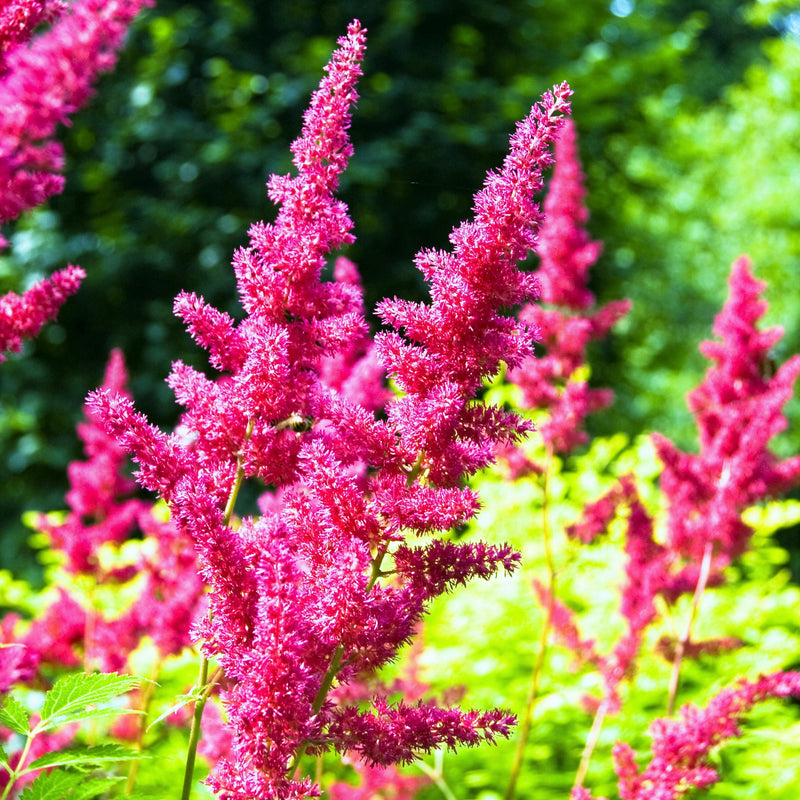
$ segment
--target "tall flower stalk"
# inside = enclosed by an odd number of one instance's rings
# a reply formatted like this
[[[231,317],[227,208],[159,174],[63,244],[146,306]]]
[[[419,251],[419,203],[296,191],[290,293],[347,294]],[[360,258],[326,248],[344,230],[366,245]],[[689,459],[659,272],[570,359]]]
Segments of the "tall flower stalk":
[[[566,531],[572,538],[589,544],[625,509],[626,526],[626,578],[620,594],[620,610],[628,628],[607,657],[597,652],[594,641],[582,638],[571,610],[564,606],[556,627],[560,641],[603,675],[604,692],[596,707],[604,714],[620,708],[619,685],[633,676],[645,632],[658,618],[656,601],[670,608],[683,596],[691,596],[687,618],[680,636],[659,639],[656,649],[671,662],[670,680],[665,688],[667,717],[675,714],[683,660],[738,647],[742,643],[730,637],[697,640],[695,634],[705,592],[727,580],[724,569],[747,550],[753,530],[742,520],[742,512],[759,501],[782,494],[800,481],[800,457],[779,460],[769,449],[770,440],[787,424],[782,412],[800,370],[800,355],[791,358],[770,375],[765,368],[770,350],[784,333],[779,327],[760,331],[757,323],[767,309],[760,295],[765,285],[754,279],[749,260],[744,256],[734,263],[729,280],[730,295],[713,328],[720,340],[704,342],[700,349],[713,363],[700,386],[689,394],[689,406],[697,421],[700,441],[699,454],[684,453],[659,433],[652,435],[657,453],[663,463],[660,484],[665,503],[663,539],[654,537],[656,519],[643,507],[633,477],[627,476],[596,502],[586,507],[582,519]],[[680,729],[679,723],[663,720],[655,722],[654,753],[660,754],[640,778],[628,748],[618,747],[616,761],[622,798],[679,797],[688,786],[706,787],[717,779],[715,772],[705,767],[688,770],[686,751],[657,739]],[[759,682],[752,702],[771,696],[797,695],[797,674],[781,673]],[[709,704],[708,726],[717,723],[714,708],[751,691],[746,688],[726,690]],[[724,722],[725,732],[700,751],[704,760],[713,744],[737,732],[730,718]],[[586,771],[583,763],[572,796],[577,800],[592,796],[582,786]],[[697,748],[707,739],[698,726],[688,726],[682,736],[698,735]],[[733,707],[737,715],[753,703],[748,700]]]
[[[540,352],[525,359],[508,373],[508,380],[519,388],[520,407],[533,411],[536,422],[536,437],[543,446],[544,457],[541,463],[531,461],[520,447],[505,447],[500,450],[512,478],[532,472],[540,476],[542,486],[541,533],[545,554],[545,578],[534,586],[544,610],[544,617],[515,755],[505,795],[506,800],[513,798],[529,735],[548,649],[559,610],[557,599],[557,578],[553,549],[553,526],[550,519],[550,489],[556,457],[567,455],[589,439],[583,428],[586,416],[609,405],[613,398],[610,390],[589,387],[586,373],[586,351],[589,341],[605,338],[611,327],[631,308],[628,300],[617,301],[590,312],[596,299],[587,286],[590,269],[600,255],[601,243],[591,240],[585,227],[589,215],[584,200],[586,191],[577,148],[577,135],[572,121],[567,119],[554,146],[556,164],[545,203],[545,218],[535,248],[540,261],[536,276],[540,287],[539,302],[527,304],[519,311],[519,318],[537,332]]]
[[[394,329],[376,336],[377,357],[401,391],[380,421],[357,399],[323,381],[323,365],[366,335],[359,294],[349,280],[321,281],[328,254],[353,240],[346,208],[333,194],[352,150],[347,134],[364,47],[364,30],[354,21],[331,59],[305,116],[302,134],[292,146],[297,176],[272,176],[268,185],[269,197],[281,207],[274,223],[252,225],[249,245],[234,254],[234,267],[245,317],[238,323],[194,294],[182,293],[174,306],[221,375],[213,379],[177,361],[168,380],[185,411],[178,431],[168,436],[151,425],[124,396],[94,393],[90,406],[139,463],[138,481],[161,494],[197,549],[201,575],[209,588],[209,615],[194,631],[205,659],[214,659],[225,673],[224,703],[233,735],[230,756],[220,759],[207,782],[227,800],[314,797],[320,790],[302,771],[302,757],[332,749],[356,754],[370,765],[401,763],[436,748],[489,741],[508,734],[514,718],[502,711],[467,711],[430,702],[411,705],[375,697],[368,709],[332,701],[330,691],[386,664],[411,637],[430,600],[460,583],[516,568],[519,557],[509,546],[457,543],[430,535],[447,531],[475,514],[479,500],[462,480],[491,461],[497,442],[512,442],[529,428],[519,416],[475,401],[476,392],[504,361],[513,368],[533,352],[529,327],[497,312],[531,299],[536,282],[515,266],[533,246],[541,215],[534,201],[570,92],[566,85],[555,87],[518,127],[501,171],[489,174],[475,201],[475,218],[452,231],[452,252],[422,251],[416,263],[431,284],[432,304],[385,300],[377,312]],[[233,518],[230,510],[241,480],[263,482],[269,495],[260,517]]]

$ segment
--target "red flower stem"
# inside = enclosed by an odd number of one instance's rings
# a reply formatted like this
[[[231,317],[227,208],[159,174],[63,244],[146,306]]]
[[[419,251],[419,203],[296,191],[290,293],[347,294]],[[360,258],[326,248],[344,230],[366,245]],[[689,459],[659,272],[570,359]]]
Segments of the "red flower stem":
[[[531,680],[513,764],[511,770],[504,800],[510,800],[514,797],[527,743],[529,738],[533,715],[538,697],[540,681],[552,629],[555,599],[556,574],[550,533],[549,514],[549,499],[550,477],[553,466],[553,454],[548,446],[543,481],[542,518],[542,535],[545,553],[547,589],[547,602],[544,622],[541,629],[537,654],[531,675]]]
[[[699,613],[702,597],[706,588],[710,570],[713,547],[713,541],[708,541],[705,546],[696,588],[692,601],[690,615],[684,632],[677,644],[670,680],[667,709],[667,715],[671,716],[674,714],[682,661],[691,638]]]

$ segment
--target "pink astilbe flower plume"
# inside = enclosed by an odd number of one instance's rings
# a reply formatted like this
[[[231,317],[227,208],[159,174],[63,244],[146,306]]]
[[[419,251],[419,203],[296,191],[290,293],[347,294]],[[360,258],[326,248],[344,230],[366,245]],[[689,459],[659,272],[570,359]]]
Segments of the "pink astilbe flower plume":
[[[74,3],[18,2],[7,4],[0,14],[0,40],[3,46],[0,77],[0,184],[4,187],[0,197],[0,222],[14,219],[24,210],[35,207],[63,189],[63,147],[53,140],[57,124],[67,124],[71,115],[87,102],[99,73],[112,68],[128,27],[142,7],[152,4],[152,0],[78,0]],[[59,17],[49,30],[26,43],[37,23]]]
[[[722,690],[703,709],[689,704],[680,709],[680,718],[657,719],[651,727],[652,745],[652,759],[642,771],[637,767],[633,750],[626,744],[616,744],[613,755],[621,800],[679,800],[694,789],[708,789],[721,778],[709,759],[715,750],[727,740],[741,735],[739,724],[743,716],[757,704],[771,698],[797,698],[800,694],[800,672],[780,672],[763,676],[753,682],[744,680],[733,686]]]
[[[793,356],[770,376],[766,371],[770,350],[784,332],[778,327],[760,331],[756,324],[766,311],[766,302],[759,298],[765,284],[753,278],[749,259],[741,256],[732,267],[729,298],[715,322],[714,332],[722,340],[703,342],[701,352],[714,362],[701,385],[689,394],[689,406],[697,421],[700,443],[699,455],[684,453],[658,433],[652,436],[664,468],[660,484],[669,501],[669,549],[684,559],[698,563],[709,544],[713,549],[715,572],[746,550],[752,531],[741,519],[742,511],[762,499],[780,494],[800,482],[800,456],[780,461],[769,451],[769,440],[787,425],[781,409],[792,396],[794,382],[800,373],[800,355]]]
[[[529,357],[509,373],[509,380],[521,387],[523,408],[547,410],[547,416],[537,423],[537,430],[547,446],[555,452],[568,453],[587,440],[582,428],[585,417],[609,405],[613,397],[610,390],[590,388],[584,378],[576,377],[577,370],[584,365],[588,342],[604,338],[610,329],[630,308],[629,300],[615,301],[587,315],[582,314],[594,304],[594,297],[587,287],[588,271],[599,256],[602,243],[591,241],[584,227],[588,217],[574,125],[568,119],[557,140],[555,153],[556,165],[545,203],[545,217],[536,247],[541,262],[536,274],[540,287],[540,300],[550,308],[530,303],[520,310],[519,318],[536,331],[544,352],[537,358]],[[526,471],[525,465],[511,457],[509,464],[514,475]]]
[[[411,539],[449,530],[474,514],[480,503],[462,479],[490,461],[496,441],[513,440],[528,428],[518,416],[475,402],[476,389],[505,362],[516,364],[533,350],[528,328],[497,312],[531,297],[535,282],[515,268],[534,243],[540,215],[533,201],[570,91],[561,85],[519,125],[502,171],[490,174],[475,203],[476,219],[452,232],[453,253],[421,253],[418,263],[432,283],[432,305],[387,301],[378,310],[385,321],[406,331],[410,344],[397,333],[380,333],[375,350],[370,349],[356,274],[350,263],[338,261],[333,282],[320,279],[330,252],[353,240],[346,206],[333,195],[352,149],[347,135],[366,38],[359,22],[350,24],[306,113],[301,137],[292,145],[297,176],[270,177],[267,192],[281,206],[274,223],[252,225],[249,246],[236,251],[233,262],[245,318],[238,322],[192,293],[179,294],[174,308],[221,375],[213,378],[177,361],[168,380],[185,412],[175,433],[165,435],[138,413],[129,399],[106,391],[93,394],[89,405],[138,463],[138,481],[164,496],[178,525],[194,540],[201,575],[209,588],[210,615],[194,629],[205,656],[215,658],[226,674],[225,711],[232,733],[228,755],[219,756],[208,783],[225,800],[307,798],[319,790],[299,769],[301,756],[332,748],[384,766],[437,747],[473,744],[507,735],[514,718],[501,711],[477,712],[423,703],[393,703],[377,696],[368,710],[340,704],[329,692],[386,664],[411,637],[431,598],[468,580],[515,569],[520,556],[507,547]],[[234,519],[234,505],[240,484],[257,478],[269,487],[259,518]],[[406,394],[388,402],[384,421],[372,414],[388,400],[378,381],[383,367]],[[367,397],[351,390],[347,375],[359,369],[365,358],[374,388]]]
[[[36,336],[45,323],[54,319],[64,301],[76,292],[85,274],[81,268],[70,266],[35,284],[20,296],[12,292],[0,297],[0,361],[5,360],[4,351],[19,352],[22,346],[22,341]]]
[[[463,224],[450,235],[454,252],[422,251],[417,257],[417,266],[431,283],[431,306],[398,300],[384,301],[377,309],[384,322],[404,331],[409,344],[396,333],[381,333],[377,338],[380,357],[406,396],[389,406],[389,418],[411,448],[408,458],[421,454],[420,466],[435,484],[451,485],[493,461],[492,445],[501,441],[512,442],[530,427],[516,415],[468,403],[483,380],[494,375],[501,360],[513,368],[532,355],[532,331],[526,324],[497,314],[497,309],[515,306],[535,297],[537,283],[531,274],[518,272],[516,265],[534,246],[542,215],[532,196],[542,188],[541,169],[553,161],[548,148],[559,129],[569,90],[564,84],[546,96],[511,137],[511,149],[500,172],[488,174],[483,190],[475,197],[475,221]]]
[[[86,103],[99,73],[112,67],[128,26],[143,6],[152,4],[152,0],[83,0],[70,4],[56,0],[8,0],[0,5],[0,188],[0,223],[15,219],[19,214],[44,202],[63,188],[63,147],[53,139],[58,123],[68,124],[70,115]],[[19,352],[23,339],[37,335],[43,324],[53,319],[66,298],[75,292],[85,274],[79,267],[69,266],[37,284],[21,296],[10,292],[0,299],[0,361],[4,360],[3,351]],[[46,21],[54,23],[49,30],[32,39],[35,29]],[[0,235],[0,248],[7,245],[6,239]]]
[[[627,476],[600,499],[586,507],[582,519],[567,529],[567,534],[588,544],[604,531],[622,508],[627,507],[626,580],[621,590],[621,612],[629,628],[617,644],[611,658],[601,658],[582,644],[573,620],[565,609],[559,631],[562,641],[601,671],[611,710],[618,706],[616,686],[632,667],[646,628],[656,619],[656,596],[673,605],[682,595],[693,595],[696,605],[706,588],[720,585],[726,579],[723,569],[746,550],[753,530],[742,521],[742,512],[760,500],[781,494],[800,480],[800,457],[778,460],[768,449],[769,440],[787,424],[781,410],[800,371],[800,356],[793,356],[770,376],[764,370],[770,350],[783,334],[779,327],[760,332],[756,325],[767,309],[760,295],[765,285],[753,278],[747,257],[734,263],[730,279],[730,297],[715,322],[714,331],[722,340],[702,343],[701,351],[715,362],[702,384],[689,395],[689,405],[696,418],[700,435],[700,454],[681,453],[665,436],[653,434],[657,452],[664,465],[660,485],[666,500],[666,520],[664,541],[654,540],[653,520],[640,501],[633,481]],[[655,649],[674,664],[669,703],[673,703],[682,659],[734,649],[742,644],[736,637],[723,636],[701,641],[692,640],[693,622],[679,638],[662,636]]]
[[[89,460],[72,462],[68,468],[70,487],[66,497],[70,511],[59,520],[41,514],[35,527],[49,538],[51,550],[60,557],[61,569],[71,578],[92,579],[97,586],[122,586],[136,578],[139,589],[128,606],[113,616],[91,606],[76,584],[68,583],[26,629],[10,639],[23,649],[12,648],[9,654],[18,659],[25,653],[26,663],[35,669],[17,670],[16,681],[30,682],[40,664],[83,665],[108,671],[127,670],[129,656],[147,636],[157,645],[162,656],[178,653],[191,642],[189,628],[203,605],[205,589],[197,574],[194,554],[185,535],[149,502],[131,496],[136,484],[127,476],[128,456],[114,438],[100,428],[97,418],[87,409],[87,419],[77,427]],[[102,386],[127,399],[127,375],[121,351],[111,352]],[[125,562],[111,566],[103,561],[103,550],[133,539],[140,545]]]

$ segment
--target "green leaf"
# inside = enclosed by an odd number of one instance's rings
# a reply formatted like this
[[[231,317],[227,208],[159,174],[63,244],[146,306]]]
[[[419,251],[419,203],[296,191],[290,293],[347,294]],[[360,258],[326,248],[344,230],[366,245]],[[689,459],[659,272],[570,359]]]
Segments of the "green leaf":
[[[36,729],[39,732],[62,726],[66,723],[116,713],[136,713],[129,709],[111,708],[101,707],[118,696],[137,688],[141,683],[141,679],[135,676],[100,673],[91,674],[77,673],[60,678],[46,696],[41,715],[41,720]]]
[[[125,778],[89,778],[81,773],[60,770],[40,773],[32,784],[26,788],[19,800],[66,800],[85,800],[106,791],[109,787]]]
[[[47,767],[62,766],[72,766],[80,769],[91,768],[103,763],[112,763],[146,757],[138,752],[115,744],[105,744],[93,747],[69,749],[47,753],[36,759],[26,767],[26,772],[28,772]]]
[[[8,756],[5,751],[1,744],[0,747],[0,764],[5,765],[9,764],[8,763]]]
[[[62,771],[55,771],[48,773],[40,773],[32,784],[26,788],[20,796],[20,800],[61,800],[86,777],[82,774]]]
[[[202,697],[203,689],[196,687],[188,694],[179,695],[175,703],[151,722],[147,727],[148,732],[159,723],[178,710],[191,703],[199,701]]]
[[[3,700],[0,710],[0,725],[22,735],[27,735],[29,732],[29,716],[26,710],[13,695],[7,695]]]

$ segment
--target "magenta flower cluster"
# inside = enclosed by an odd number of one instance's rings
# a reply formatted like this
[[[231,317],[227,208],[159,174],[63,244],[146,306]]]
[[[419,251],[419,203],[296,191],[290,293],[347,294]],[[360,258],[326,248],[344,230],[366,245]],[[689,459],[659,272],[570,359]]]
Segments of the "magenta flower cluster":
[[[57,0],[11,0],[0,7],[0,184],[0,224],[15,219],[23,212],[40,204],[63,189],[63,146],[53,138],[58,124],[68,124],[70,116],[90,98],[92,86],[99,74],[111,68],[130,22],[143,7],[152,4],[152,0],[80,0],[70,4]],[[0,299],[0,361],[4,351],[18,352],[24,339],[35,337],[44,323],[54,319],[63,301],[76,291],[85,273],[78,267],[70,266],[36,285],[21,296],[10,293]],[[50,29],[34,37],[35,30],[44,23],[52,23]],[[9,243],[0,234],[0,248]]]
[[[0,649],[0,691],[7,691],[14,683],[30,681],[43,666],[78,666],[110,672],[130,669],[128,659],[146,636],[156,644],[163,657],[177,653],[190,644],[189,627],[204,605],[204,587],[196,572],[195,558],[189,541],[152,503],[131,497],[134,484],[124,473],[129,458],[116,442],[101,430],[91,413],[78,429],[88,460],[70,464],[68,471],[70,487],[66,497],[70,510],[62,520],[41,514],[35,527],[46,534],[66,574],[74,578],[86,577],[105,587],[121,586],[138,577],[138,593],[122,615],[104,615],[103,610],[89,607],[78,586],[60,587],[54,600],[33,620],[22,635],[14,635],[17,619],[11,614],[3,619],[3,641],[20,645]],[[126,396],[127,377],[121,353],[115,350],[111,356],[103,385],[105,389]],[[132,538],[140,544],[125,563],[109,563],[103,556],[104,545],[121,545]]]
[[[788,698],[800,696],[800,672],[782,672],[762,676],[754,681],[743,680],[721,691],[702,709],[690,703],[680,709],[680,718],[664,718],[654,721],[650,730],[652,741],[650,761],[642,769],[636,762],[636,754],[627,744],[619,743],[614,747],[613,754],[620,800],[675,800],[692,795],[694,789],[710,789],[721,777],[711,758],[715,749],[727,740],[741,735],[739,724],[744,714],[757,704],[771,698]],[[591,791],[578,786],[572,791],[571,800],[592,800]]]
[[[301,137],[292,145],[297,176],[272,176],[267,191],[280,210],[274,223],[252,225],[249,246],[236,251],[233,264],[245,317],[238,323],[194,294],[182,293],[174,306],[220,375],[214,379],[176,361],[169,382],[185,411],[178,429],[168,436],[150,424],[125,396],[102,390],[90,398],[90,409],[138,462],[138,481],[166,499],[174,519],[196,545],[201,574],[209,589],[209,616],[193,631],[207,657],[217,660],[227,678],[223,700],[233,736],[229,755],[219,760],[208,783],[223,798],[294,798],[316,793],[311,780],[293,777],[299,756],[333,747],[380,765],[413,760],[416,753],[507,737],[513,718],[503,711],[476,712],[430,703],[391,703],[376,696],[368,709],[330,701],[329,690],[385,665],[410,638],[430,599],[471,579],[514,570],[520,557],[509,547],[428,538],[469,519],[479,507],[476,494],[462,485],[463,478],[491,462],[497,442],[512,442],[528,427],[517,415],[475,401],[476,392],[504,361],[513,367],[532,354],[531,330],[497,311],[533,298],[536,282],[516,267],[533,246],[541,216],[534,199],[570,94],[566,85],[555,88],[518,127],[501,171],[490,174],[475,201],[475,219],[452,232],[452,252],[423,251],[416,261],[431,285],[431,305],[389,300],[379,306],[380,317],[398,332],[379,333],[373,350],[352,353],[353,342],[364,342],[366,328],[351,265],[341,265],[337,281],[320,280],[329,253],[353,240],[346,206],[333,194],[352,149],[347,135],[364,46],[364,30],[354,21],[341,41],[305,116]],[[387,403],[383,420],[341,388],[348,382],[330,364],[352,371],[376,358],[402,392]],[[240,485],[254,478],[270,487],[258,518],[237,519],[232,511]]]
[[[509,380],[521,388],[521,407],[548,412],[537,425],[538,433],[549,452],[567,454],[589,439],[582,427],[586,416],[609,405],[613,398],[611,390],[592,388],[578,370],[586,365],[586,352],[589,342],[604,338],[615,323],[630,310],[630,300],[618,300],[586,314],[596,301],[587,286],[588,272],[600,254],[601,243],[591,240],[584,226],[588,220],[583,175],[578,157],[576,132],[571,120],[567,120],[556,142],[556,164],[545,203],[545,217],[535,249],[540,261],[536,276],[540,287],[539,302],[527,304],[519,312],[519,318],[536,331],[541,353],[527,358],[507,375]],[[508,450],[504,454],[514,475],[518,476],[537,467],[519,454]]]
[[[67,123],[70,115],[86,103],[99,73],[110,69],[115,64],[115,51],[121,46],[127,27],[142,7],[151,4],[150,0],[81,0],[68,4],[51,0],[15,0],[4,4],[0,17],[0,106],[4,110],[0,118],[0,182],[4,187],[0,202],[0,221],[15,219],[22,211],[34,207],[63,189],[63,147],[53,139],[57,125]],[[29,41],[35,29],[43,21],[55,21],[51,29]]]
[[[740,258],[732,267],[729,297],[713,328],[722,341],[703,342],[702,352],[716,362],[701,385],[688,396],[700,433],[700,454],[682,453],[661,434],[653,434],[656,450],[664,464],[660,485],[666,501],[666,539],[655,541],[652,518],[642,504],[630,475],[585,509],[582,518],[567,530],[568,535],[588,544],[615,519],[621,507],[627,507],[626,536],[626,582],[622,590],[620,610],[630,629],[620,642],[611,672],[594,652],[589,659],[600,665],[610,690],[630,670],[646,627],[656,618],[655,599],[660,596],[672,605],[679,597],[724,582],[724,568],[746,549],[753,531],[742,519],[742,511],[761,500],[780,495],[800,481],[800,458],[779,459],[769,450],[769,440],[787,424],[781,410],[792,394],[792,386],[800,370],[800,357],[794,355],[771,376],[764,371],[768,352],[783,333],[778,327],[761,332],[756,325],[767,309],[759,296],[765,285],[753,279],[748,259]],[[735,639],[684,642],[681,647],[687,657],[738,645]],[[560,628],[564,642],[578,642],[572,623],[565,611]],[[663,640],[659,646],[666,657],[674,657],[676,642]]]

